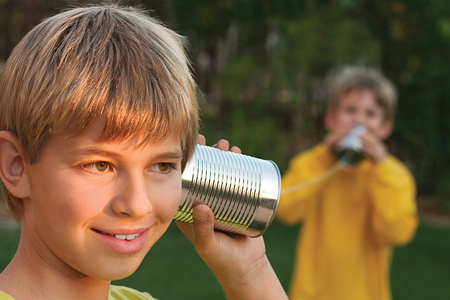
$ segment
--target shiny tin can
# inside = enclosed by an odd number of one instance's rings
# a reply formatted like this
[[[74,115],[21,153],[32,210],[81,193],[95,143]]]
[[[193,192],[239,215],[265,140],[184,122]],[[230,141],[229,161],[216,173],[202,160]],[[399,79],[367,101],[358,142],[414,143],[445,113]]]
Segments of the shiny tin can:
[[[270,225],[274,218],[277,210],[281,191],[281,176],[277,165],[273,162],[201,145],[197,145],[194,155],[186,167],[182,175],[182,196],[179,208],[174,219],[180,221],[192,223],[192,208],[199,204],[208,205],[213,211],[215,218],[215,229],[255,237],[262,235]]]

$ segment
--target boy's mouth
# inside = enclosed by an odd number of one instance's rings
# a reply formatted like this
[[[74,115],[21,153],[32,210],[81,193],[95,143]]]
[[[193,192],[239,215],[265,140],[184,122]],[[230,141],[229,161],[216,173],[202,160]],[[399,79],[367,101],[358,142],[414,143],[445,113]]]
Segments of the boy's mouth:
[[[124,228],[117,228],[117,227],[105,229],[105,228],[98,229],[90,228],[94,236],[105,246],[111,250],[117,253],[122,254],[131,254],[136,253],[140,251],[144,248],[147,243],[150,233],[152,226],[148,227],[144,227]]]
[[[95,229],[92,228],[92,230],[99,233],[116,237],[116,238],[121,240],[125,240],[125,239],[129,241],[134,239],[135,238],[141,234],[139,233],[125,235],[117,234],[111,234],[103,232],[99,230]]]

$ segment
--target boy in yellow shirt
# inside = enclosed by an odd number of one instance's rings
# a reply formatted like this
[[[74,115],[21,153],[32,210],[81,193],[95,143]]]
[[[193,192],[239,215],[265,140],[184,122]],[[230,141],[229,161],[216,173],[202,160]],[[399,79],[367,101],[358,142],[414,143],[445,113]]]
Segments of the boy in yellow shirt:
[[[282,195],[277,214],[279,220],[289,225],[303,223],[298,243],[295,266],[290,289],[290,300],[390,300],[389,270],[393,246],[404,245],[412,239],[418,223],[415,201],[415,182],[403,164],[388,153],[383,141],[392,131],[396,98],[394,89],[388,80],[379,73],[371,69],[349,68],[341,72],[335,79],[331,89],[329,108],[325,116],[325,124],[329,132],[321,143],[293,158],[282,179]],[[350,133],[354,125],[365,126],[365,133],[360,134],[361,152],[365,158],[360,162],[336,169],[338,159],[336,154],[337,144]],[[347,160],[352,157],[348,156],[343,158]]]
[[[72,9],[45,20],[28,33],[13,51],[5,66],[0,85],[0,175],[9,212],[22,224],[21,238],[15,257],[0,275],[0,300],[76,300],[153,299],[150,295],[124,287],[111,286],[111,281],[129,276],[136,270],[151,247],[167,229],[177,210],[181,197],[181,173],[194,152],[198,134],[198,109],[194,83],[184,50],[182,37],[136,9],[106,5]],[[229,299],[288,299],[267,259],[263,240],[214,232],[214,215],[206,205],[195,206],[193,225],[183,223],[178,226],[193,243],[197,251],[217,277]],[[216,147],[228,151],[228,142],[221,140]],[[198,142],[205,144],[204,138],[200,137]],[[199,298],[203,291],[199,285]]]

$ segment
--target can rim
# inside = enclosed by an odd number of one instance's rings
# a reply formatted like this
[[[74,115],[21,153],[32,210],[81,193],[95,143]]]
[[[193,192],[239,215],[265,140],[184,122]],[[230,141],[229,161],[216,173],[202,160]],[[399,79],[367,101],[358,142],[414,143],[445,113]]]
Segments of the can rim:
[[[271,218],[267,223],[266,227],[257,235],[253,236],[249,236],[252,238],[256,238],[262,236],[268,229],[272,223],[275,218],[279,204],[281,195],[281,174],[279,169],[277,165],[274,161],[270,160],[266,160],[269,162],[273,164],[277,172],[278,178],[278,191],[276,205],[273,211],[272,217]]]

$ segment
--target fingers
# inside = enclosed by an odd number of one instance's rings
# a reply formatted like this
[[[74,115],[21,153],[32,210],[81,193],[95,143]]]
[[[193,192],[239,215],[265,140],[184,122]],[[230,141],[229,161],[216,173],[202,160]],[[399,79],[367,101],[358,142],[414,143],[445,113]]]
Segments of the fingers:
[[[228,151],[229,149],[229,142],[226,140],[222,139],[217,143],[212,146],[213,147],[217,148],[221,150]]]
[[[240,148],[236,146],[233,146],[230,150],[230,152],[239,153],[237,154],[242,154],[242,152]]]
[[[376,136],[368,132],[368,133],[361,135],[362,150],[365,156],[373,161],[373,162],[378,163],[382,161],[387,154],[387,149],[383,142]]]
[[[360,137],[363,148],[365,148],[369,150],[373,150],[371,149],[376,148],[381,144],[382,144],[381,140],[374,135],[370,133],[366,133],[360,136]]]
[[[342,131],[338,132],[333,132],[329,134],[324,138],[323,143],[331,150],[335,147],[337,143],[350,133],[349,131]]]
[[[197,139],[197,143],[201,145],[205,145],[206,144],[206,140],[204,136],[200,134],[199,134]]]
[[[335,146],[343,137],[336,135],[329,135],[324,139],[323,143],[331,150],[332,150]]]
[[[328,133],[325,137],[322,143],[329,149],[332,151],[338,142],[342,140],[345,137],[350,134],[351,130],[351,126],[349,125],[343,125],[335,128]]]
[[[233,146],[230,150],[229,147],[230,147],[228,141],[224,139],[221,139],[219,142],[211,146],[217,148],[221,150],[228,151],[236,153],[241,154],[242,152],[240,148],[236,146]]]
[[[204,205],[199,205],[194,208],[193,213],[193,222],[194,240],[194,244],[196,248],[200,255],[202,255],[202,249],[210,249],[210,247],[215,245],[215,241],[216,237],[214,233],[214,216],[211,210],[208,206]]]
[[[213,251],[217,248],[218,243],[216,240],[214,229],[214,216],[211,210],[208,206],[204,205],[197,205],[193,210],[193,224],[186,223],[177,221],[176,223],[178,227],[194,245],[200,255]]]

